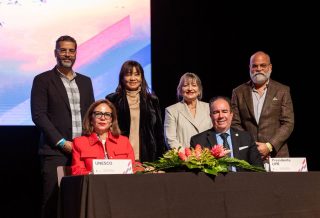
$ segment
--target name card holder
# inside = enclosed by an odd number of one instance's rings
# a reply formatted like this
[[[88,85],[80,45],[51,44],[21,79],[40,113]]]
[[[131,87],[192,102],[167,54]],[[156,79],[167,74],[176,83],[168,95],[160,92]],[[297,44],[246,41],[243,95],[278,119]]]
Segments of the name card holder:
[[[270,158],[269,161],[270,172],[308,172],[307,165],[307,161],[305,157],[301,157],[303,158]]]
[[[132,161],[129,159],[94,159],[93,162],[92,173],[96,175],[101,174],[131,174],[133,173],[132,168]]]

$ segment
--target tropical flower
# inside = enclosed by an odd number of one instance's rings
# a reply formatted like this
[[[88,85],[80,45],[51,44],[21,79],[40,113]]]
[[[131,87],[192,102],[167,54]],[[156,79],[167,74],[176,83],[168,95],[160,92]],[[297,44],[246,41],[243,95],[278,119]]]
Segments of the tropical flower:
[[[232,151],[228,150],[224,149],[225,148],[221,145],[216,145],[212,147],[211,151],[212,155],[216,158],[221,158],[225,156]]]
[[[226,150],[222,145],[214,145],[211,149],[207,148],[202,148],[199,144],[194,148],[185,148],[183,151],[180,146],[179,149],[174,149],[170,150],[163,155],[160,159],[154,162],[144,162],[143,164],[146,168],[145,172],[158,171],[178,171],[183,170],[190,171],[201,171],[212,175],[216,175],[219,173],[226,173],[231,166],[238,167],[248,170],[252,171],[261,172],[265,172],[264,168],[259,167],[251,165],[248,162],[234,158],[229,157],[230,150]]]

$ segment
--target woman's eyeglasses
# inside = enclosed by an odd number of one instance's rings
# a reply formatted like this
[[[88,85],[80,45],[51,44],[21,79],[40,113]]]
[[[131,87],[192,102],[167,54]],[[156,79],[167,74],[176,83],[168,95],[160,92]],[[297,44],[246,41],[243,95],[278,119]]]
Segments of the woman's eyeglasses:
[[[95,117],[96,118],[100,119],[101,118],[104,116],[105,119],[111,119],[112,117],[112,113],[110,112],[103,112],[105,113],[98,111],[94,111],[93,114]]]

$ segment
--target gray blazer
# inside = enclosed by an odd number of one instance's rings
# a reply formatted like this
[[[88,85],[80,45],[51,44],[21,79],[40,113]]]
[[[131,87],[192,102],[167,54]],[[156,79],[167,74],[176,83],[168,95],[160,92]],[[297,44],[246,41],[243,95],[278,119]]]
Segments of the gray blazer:
[[[194,135],[209,129],[212,127],[212,122],[210,116],[209,104],[205,102],[199,101],[197,99],[196,112],[195,118],[193,117],[186,104],[182,101],[170,106],[165,109],[164,134],[166,143],[169,148],[178,148],[179,146],[183,147],[190,147],[190,138]]]

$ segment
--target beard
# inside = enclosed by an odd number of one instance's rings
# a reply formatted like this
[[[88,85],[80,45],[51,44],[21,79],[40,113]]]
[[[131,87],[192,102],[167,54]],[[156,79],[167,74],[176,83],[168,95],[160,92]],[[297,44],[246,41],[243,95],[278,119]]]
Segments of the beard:
[[[58,62],[60,66],[67,68],[72,68],[75,62],[75,59],[65,59],[67,60],[62,59],[58,59]]]
[[[250,72],[250,76],[252,81],[253,81],[253,83],[260,85],[264,83],[269,79],[271,74],[271,70],[267,71],[269,72],[264,73],[258,72],[260,73],[254,73],[254,74]]]

